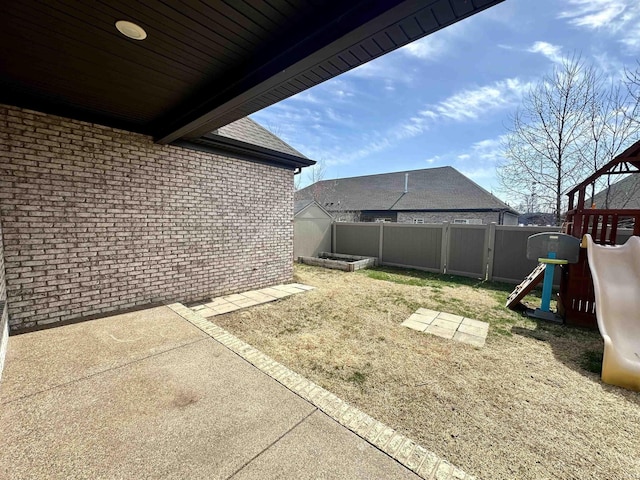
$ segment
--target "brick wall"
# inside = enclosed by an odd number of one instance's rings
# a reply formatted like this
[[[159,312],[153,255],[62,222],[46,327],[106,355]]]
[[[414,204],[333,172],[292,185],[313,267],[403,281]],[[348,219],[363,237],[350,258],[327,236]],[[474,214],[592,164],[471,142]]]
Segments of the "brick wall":
[[[0,105],[0,218],[4,231],[4,251],[11,329],[19,329],[163,301],[189,301],[288,281],[292,276],[293,227],[293,171],[188,149],[154,144],[151,138],[129,132]]]
[[[3,245],[2,226],[0,221],[0,380],[2,375],[8,340],[8,333],[9,329],[8,324],[8,309],[6,305],[6,296],[5,273],[4,264]]]
[[[424,223],[440,223],[447,221],[452,223],[457,219],[479,219],[486,225],[495,222],[499,222],[499,212],[398,212],[398,223],[413,223],[413,219],[424,219]]]

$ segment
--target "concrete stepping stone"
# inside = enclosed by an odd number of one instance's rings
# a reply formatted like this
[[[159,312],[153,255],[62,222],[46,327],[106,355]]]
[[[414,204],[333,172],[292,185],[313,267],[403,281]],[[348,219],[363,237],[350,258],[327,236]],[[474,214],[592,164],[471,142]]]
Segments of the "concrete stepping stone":
[[[444,312],[439,312],[422,308],[421,307],[400,325],[414,330],[447,339],[457,341],[478,347],[484,346],[488,332],[489,327],[488,323],[451,314]]]

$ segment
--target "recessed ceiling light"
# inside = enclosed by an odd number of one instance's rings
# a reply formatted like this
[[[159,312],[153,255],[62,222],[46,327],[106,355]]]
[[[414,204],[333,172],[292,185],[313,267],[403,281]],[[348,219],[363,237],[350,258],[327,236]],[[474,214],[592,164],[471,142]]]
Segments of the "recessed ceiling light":
[[[129,38],[136,40],[143,40],[147,38],[147,34],[145,30],[137,24],[124,20],[120,20],[115,23],[116,27],[120,33]]]

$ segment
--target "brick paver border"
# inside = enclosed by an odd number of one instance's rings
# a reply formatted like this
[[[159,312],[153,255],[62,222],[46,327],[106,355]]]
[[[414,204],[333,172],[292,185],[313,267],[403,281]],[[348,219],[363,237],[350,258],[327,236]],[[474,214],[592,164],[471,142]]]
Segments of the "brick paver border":
[[[339,423],[426,480],[476,480],[473,476],[469,475],[420,445],[339,398],[335,395],[281,364],[180,303],[166,305],[183,318],[281,384],[293,392],[312,404]]]

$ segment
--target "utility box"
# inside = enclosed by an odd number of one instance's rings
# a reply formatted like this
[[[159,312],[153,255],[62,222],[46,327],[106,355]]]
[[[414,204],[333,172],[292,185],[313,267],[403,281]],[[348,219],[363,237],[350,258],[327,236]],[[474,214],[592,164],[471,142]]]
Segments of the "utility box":
[[[570,263],[578,263],[580,248],[580,240],[570,235],[552,232],[544,232],[529,236],[527,243],[527,259],[536,261],[540,258],[550,258],[560,260],[564,260]]]

